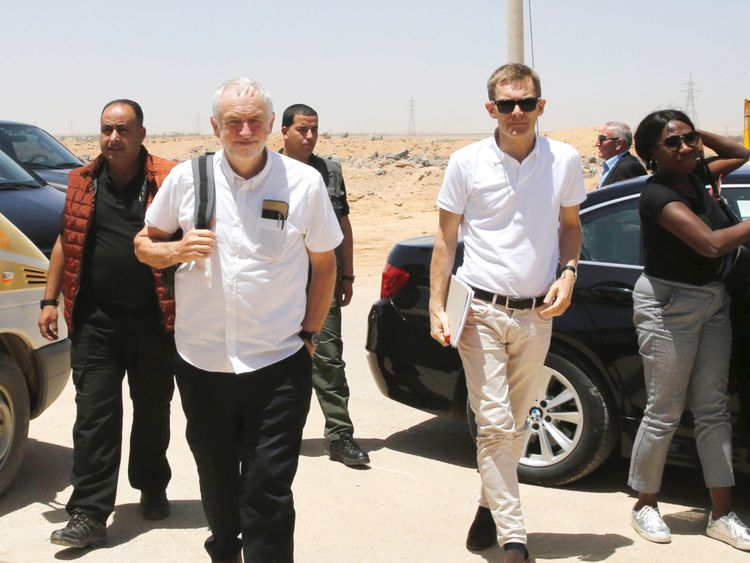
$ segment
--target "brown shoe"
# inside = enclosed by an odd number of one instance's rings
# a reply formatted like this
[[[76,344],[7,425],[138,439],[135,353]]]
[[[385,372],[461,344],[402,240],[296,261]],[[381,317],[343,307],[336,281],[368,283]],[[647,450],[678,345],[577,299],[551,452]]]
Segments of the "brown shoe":
[[[530,558],[527,553],[518,549],[510,549],[505,551],[501,559],[501,563],[530,563]]]
[[[490,510],[484,506],[479,506],[469,530],[466,541],[466,548],[470,551],[481,551],[497,545],[497,530]]]

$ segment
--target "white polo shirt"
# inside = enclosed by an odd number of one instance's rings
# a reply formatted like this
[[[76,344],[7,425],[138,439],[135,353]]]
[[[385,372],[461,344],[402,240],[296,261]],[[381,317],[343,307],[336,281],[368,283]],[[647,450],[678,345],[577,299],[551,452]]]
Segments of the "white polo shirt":
[[[586,197],[579,154],[573,147],[564,143],[537,136],[534,149],[521,163],[500,150],[493,136],[459,149],[450,158],[437,201],[438,207],[463,216],[461,228],[464,244],[464,260],[456,275],[471,286],[506,296],[529,297],[544,295],[555,278],[559,257],[559,243],[558,232],[560,207],[578,206]]]
[[[178,354],[191,365],[207,371],[243,373],[254,371],[277,362],[296,352],[303,344],[298,335],[306,309],[309,260],[307,251],[322,252],[333,250],[344,239],[323,181],[316,170],[295,160],[266,149],[267,161],[261,172],[248,181],[235,174],[220,151],[214,155],[214,175],[216,187],[216,223],[217,247],[209,259],[180,264],[175,275],[176,320],[175,337]],[[191,161],[179,164],[170,172],[146,214],[146,225],[171,233],[180,228],[186,232],[194,227],[194,190]],[[288,203],[288,218],[285,222],[261,217],[264,204],[272,201]]]

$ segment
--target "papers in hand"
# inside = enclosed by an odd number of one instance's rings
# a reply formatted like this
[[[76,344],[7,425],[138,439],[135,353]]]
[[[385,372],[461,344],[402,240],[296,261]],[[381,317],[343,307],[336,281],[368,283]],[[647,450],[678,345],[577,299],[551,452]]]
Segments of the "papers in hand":
[[[451,346],[457,347],[461,335],[469,312],[474,293],[471,287],[452,275],[450,281],[446,300],[445,309],[449,322],[450,338],[449,342]]]

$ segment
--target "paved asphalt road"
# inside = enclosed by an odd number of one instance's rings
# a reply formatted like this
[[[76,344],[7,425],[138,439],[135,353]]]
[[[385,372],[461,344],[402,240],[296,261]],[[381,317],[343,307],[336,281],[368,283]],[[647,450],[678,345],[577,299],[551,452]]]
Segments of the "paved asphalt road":
[[[326,458],[322,436],[323,423],[319,408],[314,404],[306,427],[299,470],[295,484],[297,514],[296,561],[304,563],[468,562],[499,561],[498,547],[476,555],[464,550],[465,535],[474,513],[479,481],[467,432],[460,421],[443,421],[388,400],[379,393],[370,375],[364,349],[367,310],[377,296],[377,288],[358,288],[352,305],[344,311],[345,355],[352,394],[351,409],[359,442],[370,452],[372,467],[366,471],[347,468]],[[208,560],[201,544],[207,536],[193,460],[184,439],[184,419],[177,398],[173,404],[173,437],[169,453],[174,475],[169,487],[173,516],[155,525],[139,518],[137,491],[130,489],[124,469],[121,474],[116,508],[108,526],[109,546],[93,552],[59,548],[48,543],[49,534],[68,520],[63,506],[71,493],[68,483],[72,457],[71,429],[74,416],[74,392],[70,384],[61,398],[40,418],[32,422],[22,472],[13,489],[0,499],[0,562],[36,563],[69,560],[115,562],[187,562]],[[706,494],[698,471],[668,468],[661,512],[675,534],[671,545],[655,545],[640,539],[629,526],[629,511],[633,501],[626,487],[627,462],[615,459],[590,478],[561,490],[522,485],[522,495],[529,533],[529,544],[538,561],[750,561],[750,556],[703,536]],[[736,497],[737,512],[750,522],[750,478],[740,478]],[[126,401],[126,429],[131,414]]]

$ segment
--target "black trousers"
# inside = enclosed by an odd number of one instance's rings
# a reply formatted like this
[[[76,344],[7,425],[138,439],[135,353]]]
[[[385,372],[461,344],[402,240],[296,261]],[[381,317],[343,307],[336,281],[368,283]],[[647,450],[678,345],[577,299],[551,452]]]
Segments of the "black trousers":
[[[76,319],[76,331],[71,336],[72,344],[71,359],[76,395],[77,414],[73,432],[74,449],[72,479],[74,491],[66,507],[69,513],[78,508],[97,521],[105,523],[114,508],[121,454],[123,407],[122,402],[122,382],[126,371],[133,408],[128,474],[131,487],[147,491],[165,490],[172,475],[166,454],[170,438],[170,403],[174,389],[174,339],[163,332],[158,311],[153,309],[115,313],[95,309]]]
[[[311,357],[303,346],[298,352],[283,360],[254,372],[242,374],[209,372],[196,368],[178,357],[176,361],[176,376],[187,421],[186,437],[197,464],[203,508],[212,534],[204,544],[212,560],[234,560],[242,547],[245,561],[255,563],[285,563],[293,561],[293,540],[295,513],[291,486],[297,469],[303,429],[309,409],[312,389],[311,376]]]

